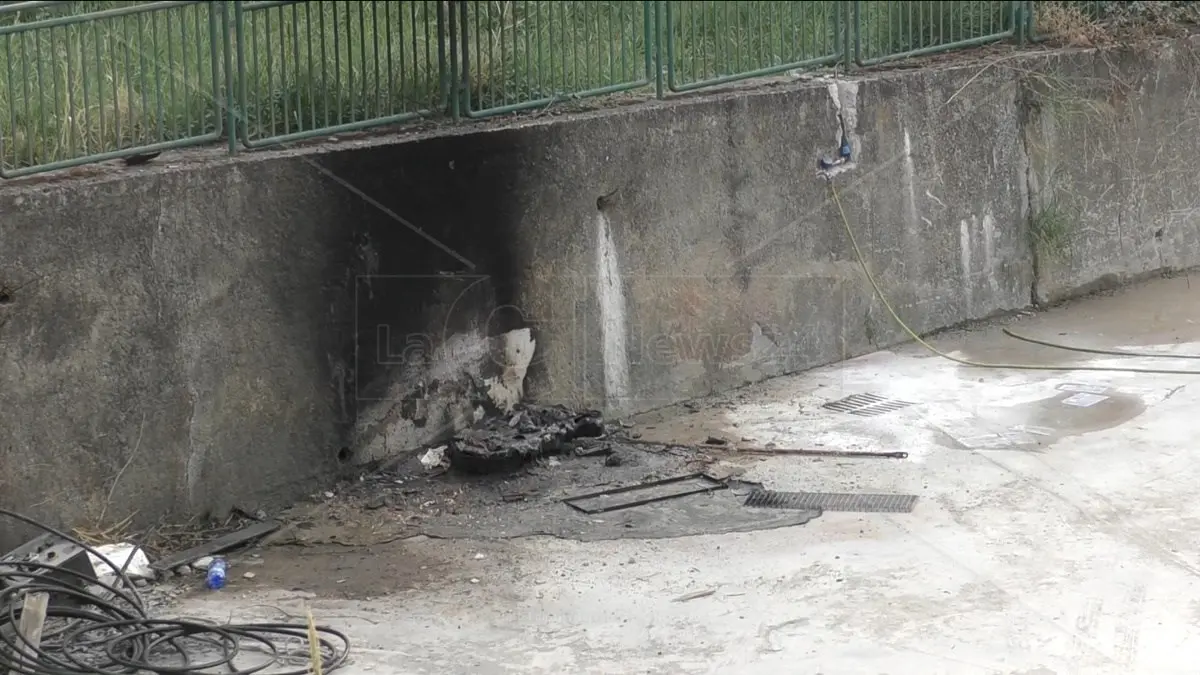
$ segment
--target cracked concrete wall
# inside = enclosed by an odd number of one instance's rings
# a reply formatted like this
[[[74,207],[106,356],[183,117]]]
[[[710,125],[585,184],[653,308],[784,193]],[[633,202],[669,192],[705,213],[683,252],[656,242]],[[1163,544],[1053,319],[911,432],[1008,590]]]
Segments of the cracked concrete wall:
[[[1034,247],[1038,271],[1035,292],[1038,302],[1048,303],[1165,272],[1183,270],[1200,265],[1200,85],[1200,39],[1194,37],[1115,50],[1090,51],[1030,61],[1031,70],[1025,99],[1029,111],[1025,131],[1030,164],[1031,230],[1044,232]]]
[[[480,125],[437,136],[358,141],[213,161],[164,162],[89,179],[11,184],[0,200],[0,284],[20,287],[0,309],[0,503],[71,524],[138,513],[173,516],[249,508],[301,494],[346,466],[386,459],[435,441],[460,426],[523,398],[627,412],[648,409],[871,351],[905,339],[869,288],[827,184],[815,177],[816,158],[836,152],[844,117],[854,157],[836,176],[843,207],[864,254],[897,311],[921,333],[1028,305],[1034,285],[1048,297],[1074,293],[1103,279],[1195,264],[1196,232],[1192,42],[1137,52],[1022,56],[996,66],[916,70],[720,93],[529,123]],[[1057,269],[1030,249],[1032,215],[1056,196],[1083,215],[1063,246],[1070,256]],[[1047,95],[1035,106],[1038,86],[1073,92],[1068,110],[1117,114],[1109,127],[1046,113]]]

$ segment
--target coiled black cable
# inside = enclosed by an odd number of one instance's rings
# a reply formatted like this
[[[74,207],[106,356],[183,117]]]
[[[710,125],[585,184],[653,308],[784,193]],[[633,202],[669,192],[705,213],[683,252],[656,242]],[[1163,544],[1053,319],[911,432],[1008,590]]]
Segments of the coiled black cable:
[[[273,623],[223,624],[195,619],[151,619],[140,595],[124,569],[117,568],[94,548],[65,533],[16,512],[0,508],[0,515],[20,521],[77,545],[112,568],[117,578],[109,584],[68,568],[33,562],[0,563],[0,608],[8,608],[0,616],[0,671],[25,675],[129,675],[140,671],[171,675],[183,675],[215,668],[231,675],[253,675],[270,668],[272,675],[306,675],[313,671],[309,661],[309,627],[304,624]],[[44,592],[57,600],[47,610],[45,629],[40,645],[35,648],[17,631],[25,594]],[[345,663],[349,654],[349,639],[345,634],[325,626],[315,627],[323,672],[331,672]],[[252,663],[235,666],[235,659],[251,660],[247,653],[256,654]],[[285,662],[302,658],[305,664],[289,668]]]

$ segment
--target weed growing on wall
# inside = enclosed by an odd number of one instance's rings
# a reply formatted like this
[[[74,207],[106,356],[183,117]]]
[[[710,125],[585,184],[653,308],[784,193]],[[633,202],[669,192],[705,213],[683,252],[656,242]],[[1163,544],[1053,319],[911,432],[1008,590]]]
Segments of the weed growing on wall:
[[[1070,252],[1071,237],[1078,221],[1078,215],[1057,200],[1051,200],[1031,217],[1029,231],[1030,245],[1036,255],[1042,260],[1061,262],[1067,258]]]

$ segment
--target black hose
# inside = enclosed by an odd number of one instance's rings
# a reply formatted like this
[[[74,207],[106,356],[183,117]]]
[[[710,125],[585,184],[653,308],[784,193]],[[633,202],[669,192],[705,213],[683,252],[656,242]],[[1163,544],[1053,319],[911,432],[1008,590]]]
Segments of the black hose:
[[[307,675],[310,671],[308,625],[280,623],[221,624],[195,619],[162,619],[149,617],[140,594],[123,569],[118,568],[95,549],[73,537],[19,513],[0,509],[0,515],[15,519],[70,542],[102,560],[116,573],[116,579],[108,584],[68,568],[33,562],[0,563],[0,608],[8,608],[0,614],[0,671],[24,675],[130,675],[141,671],[169,675],[180,675],[212,669],[231,675],[253,675],[270,667],[272,675]],[[48,606],[42,643],[34,649],[18,631],[24,595],[43,591],[58,601]],[[344,633],[320,625],[316,628],[323,672],[330,672],[345,664],[349,653],[349,639]],[[256,655],[251,663],[235,667],[234,660],[249,653]]]
[[[1010,338],[1040,346],[1081,353],[1124,357],[1147,358],[1184,359],[1200,359],[1200,354],[1185,354],[1157,353],[1105,348],[1092,348],[1070,345],[1048,341],[1019,334],[1005,327],[1002,332]]]

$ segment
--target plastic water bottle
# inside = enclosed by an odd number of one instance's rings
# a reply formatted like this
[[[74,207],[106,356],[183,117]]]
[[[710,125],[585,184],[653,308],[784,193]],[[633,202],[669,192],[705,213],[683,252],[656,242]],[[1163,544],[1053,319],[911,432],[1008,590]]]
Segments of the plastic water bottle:
[[[227,570],[228,566],[226,560],[222,558],[215,558],[208,567],[206,579],[206,586],[211,590],[219,590],[225,586],[227,579]]]

